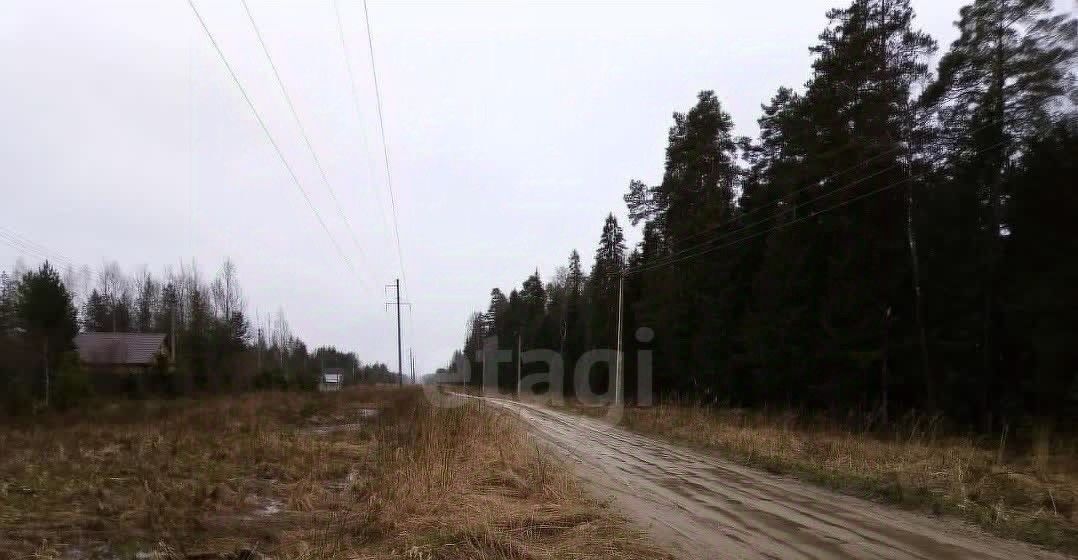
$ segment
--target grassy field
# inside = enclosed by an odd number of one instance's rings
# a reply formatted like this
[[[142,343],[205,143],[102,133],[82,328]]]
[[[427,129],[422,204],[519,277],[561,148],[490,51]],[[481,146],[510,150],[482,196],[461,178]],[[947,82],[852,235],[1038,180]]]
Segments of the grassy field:
[[[1031,444],[1016,445],[1001,435],[1000,439],[976,440],[970,437],[944,437],[937,434],[935,422],[912,419],[885,433],[851,430],[825,420],[786,413],[751,412],[686,405],[662,404],[651,408],[626,408],[621,425],[629,429],[720,453],[736,461],[776,473],[790,475],[843,492],[936,514],[950,514],[969,520],[999,535],[1031,542],[1078,555],[1078,440],[1040,433]],[[606,408],[573,407],[578,413],[605,415]]]
[[[263,393],[198,400],[105,403],[67,414],[23,420],[0,428],[0,558],[278,558],[323,559],[403,558],[412,560],[482,558],[664,558],[597,501],[586,495],[565,468],[529,441],[513,418],[471,406],[449,409],[431,407],[418,390],[367,387],[334,394]]]

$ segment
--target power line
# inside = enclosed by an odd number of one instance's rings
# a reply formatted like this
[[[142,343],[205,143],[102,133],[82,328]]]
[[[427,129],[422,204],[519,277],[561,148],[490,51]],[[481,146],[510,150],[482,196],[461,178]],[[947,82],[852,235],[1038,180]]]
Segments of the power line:
[[[260,29],[255,20],[246,0],[240,0],[243,6],[261,47],[270,65],[277,83],[287,104],[315,164],[324,185],[329,192],[338,213],[348,230],[352,240],[362,260],[366,260],[365,254],[332,186],[302,122],[275,63],[264,40]],[[362,275],[359,275],[361,281],[364,281]]]
[[[822,184],[864,166],[873,161],[899,149],[903,146],[899,144],[891,148],[859,162],[854,165],[840,171],[833,173],[783,195],[778,199],[744,213],[737,217],[703,229],[686,236],[679,241],[685,241],[699,237],[728,225],[736,219],[740,219],[765,209],[768,204],[778,204],[784,200],[811,188]],[[857,139],[851,141],[844,145],[814,157],[827,157],[840,153],[858,143]],[[897,162],[884,170],[898,166]]]
[[[905,148],[905,144],[900,142],[887,149],[840,171],[828,175],[823,178],[785,194],[778,199],[744,213],[736,217],[693,233],[679,240],[682,242],[699,237],[713,231],[720,229],[736,220],[743,218],[765,209],[771,204],[779,204],[784,200],[809,189],[841,176],[866,165],[880,158]],[[842,152],[858,143],[856,139],[841,146],[813,157],[828,157]],[[1004,123],[1005,117],[992,120],[968,133],[972,135],[991,126]],[[900,162],[896,162],[881,170],[880,173],[902,165]],[[942,101],[932,106],[925,107],[924,110],[931,111],[942,105]],[[932,117],[929,113],[918,124],[922,125],[928,122]]]
[[[353,103],[353,107],[359,127],[359,137],[363,152],[368,179],[368,185],[376,201],[384,228],[383,232],[389,240],[390,225],[387,220],[384,206],[378,189],[376,188],[370,160],[369,148],[364,132],[364,124],[351,60],[339,8],[339,2],[334,0],[334,9],[339,37],[341,45]]]
[[[408,289],[407,274],[399,234],[399,222],[392,179],[391,168],[385,129],[382,100],[377,72],[373,42],[373,35],[371,27],[367,0],[363,0],[363,5],[365,25],[368,41],[368,47],[375,93],[380,135],[382,143],[387,186],[389,191],[392,210],[393,225],[399,264],[401,271],[401,277],[407,294],[411,297],[411,293]],[[409,334],[413,335],[412,326],[414,320],[412,316],[411,305],[409,305]]]
[[[768,222],[784,210],[780,208],[779,212],[766,216],[759,220],[720,234],[715,237],[677,251],[666,257],[673,257],[691,251],[704,245],[730,237],[756,225]],[[832,190],[822,193],[812,199],[793,205],[793,210],[850,189],[866,181],[889,171],[891,166]],[[713,231],[751,214],[764,207],[760,207],[728,221],[708,229],[707,231]],[[700,236],[694,235],[684,238],[687,239]],[[794,193],[805,189],[800,189]]]
[[[278,157],[286,169],[293,183],[301,194],[340,256],[351,270],[356,273],[355,267],[335,239],[306,191],[300,182],[293,169],[284,156],[282,151],[252,101],[242,83],[239,79],[200,13],[192,0],[186,0],[218,55],[243,97]]]
[[[399,224],[392,179],[391,169],[385,130],[382,102],[378,77],[376,67],[372,33],[368,9],[367,0],[363,0],[363,4],[365,24],[367,34],[372,73],[377,105],[377,112],[379,123],[379,129],[382,143],[387,185],[391,201],[394,230],[399,263],[404,284],[407,288],[407,278],[399,233]]]
[[[679,250],[662,258],[669,259],[695,250],[716,241],[736,235],[754,226],[768,222],[786,209],[779,208],[778,211],[754,222],[741,226],[712,238]],[[808,200],[794,205],[791,209],[795,211],[800,208],[828,197],[850,189],[870,179],[874,178],[902,165],[897,162],[867,176],[861,177],[847,184],[824,192]],[[816,183],[807,185],[783,196],[775,201],[754,209],[716,225],[687,236],[683,239],[691,239],[722,228],[766,208],[771,204],[777,204],[795,194],[802,192],[823,182],[823,180]],[[833,174],[828,178],[834,178],[862,166],[867,163],[878,158],[884,154],[878,154],[868,159],[837,173]],[[981,126],[969,133],[974,134],[1003,120],[999,119]],[[945,158],[947,154],[940,154],[930,159],[930,163],[935,163]],[[986,149],[992,149],[1000,144],[996,144]],[[892,151],[896,148],[887,151]]]
[[[0,233],[0,241],[13,248],[18,252],[45,260],[49,260],[48,256],[38,252],[6,237]]]
[[[42,245],[35,242],[5,227],[0,227],[0,240],[11,247],[25,254],[48,260],[56,261],[69,266],[73,266],[73,262],[64,256],[53,252]]]
[[[753,234],[748,235],[720,245],[704,248],[694,253],[679,258],[662,260],[658,262],[626,270],[624,274],[633,274],[647,271],[677,263],[741,243],[766,234],[807,220],[848,205],[855,202],[900,186],[907,182],[922,178],[928,175],[931,171],[926,171],[919,174],[910,176],[885,186],[873,190],[821,210],[812,212],[806,215]],[[1000,141],[990,146],[985,150],[991,150],[1005,143],[1005,141]],[[741,228],[735,231],[742,231],[748,228]]]

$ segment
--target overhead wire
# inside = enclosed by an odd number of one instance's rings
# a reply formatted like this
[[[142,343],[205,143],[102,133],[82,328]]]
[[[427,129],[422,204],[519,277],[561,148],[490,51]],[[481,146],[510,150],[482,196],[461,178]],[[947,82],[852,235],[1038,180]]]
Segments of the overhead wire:
[[[0,241],[16,250],[20,253],[47,261],[51,260],[55,260],[48,255],[26,246],[17,241],[11,239],[0,233]]]
[[[768,222],[780,213],[797,209],[847,190],[898,167],[902,166],[902,162],[896,162],[867,176],[861,177],[849,183],[826,191],[806,201],[794,204],[792,208],[777,208],[776,212],[754,222],[740,226],[730,231],[721,233],[715,237],[678,250],[662,258],[667,259],[691,252],[703,246],[738,234],[752,227]],[[703,233],[710,233],[744,218],[768,207],[773,204],[777,204],[795,194],[800,193],[823,182],[822,180],[791,192],[772,202],[754,209],[699,232],[687,236],[681,240],[699,237]],[[866,163],[876,159],[884,154],[878,154],[868,159],[830,176],[831,178],[839,176],[862,166]],[[969,132],[974,134],[998,123],[1002,119],[996,119]],[[946,154],[941,154],[932,159],[931,163],[935,163],[945,158]],[[987,149],[994,148],[997,144]]]
[[[262,50],[268,61],[280,90],[296,123],[306,146],[315,164],[324,185],[328,191],[341,220],[343,221],[362,260],[367,260],[365,253],[347,216],[329,180],[326,172],[305,128],[276,64],[270,52],[259,27],[250,10],[247,0],[240,0],[255,33]],[[361,281],[365,281],[361,275]],[[368,284],[368,288],[373,286]]]
[[[287,171],[293,183],[304,199],[346,266],[356,273],[355,266],[332,234],[313,202],[308,193],[303,187],[292,167],[288,162],[277,142],[274,138],[237,75],[219,45],[193,1],[187,0],[188,4],[226,69],[240,92],[274,151]]]
[[[389,192],[392,211],[394,233],[402,283],[411,303],[408,307],[409,311],[409,337],[413,335],[412,326],[414,320],[412,309],[414,304],[407,279],[406,267],[400,240],[399,227],[399,221],[393,185],[390,160],[387,143],[382,99],[377,71],[376,59],[373,44],[373,37],[367,0],[363,0],[364,19],[368,42],[368,48],[375,94],[380,136],[382,144],[387,188]]]
[[[850,172],[865,166],[880,158],[887,156],[906,147],[905,143],[897,142],[892,147],[887,149],[842,170],[830,174],[814,182],[809,183],[784,195],[778,199],[744,213],[736,217],[715,225],[704,228],[681,239],[681,242],[699,237],[728,225],[733,221],[766,209],[768,205],[781,203],[785,199],[790,198],[797,194],[837,178]],[[837,154],[858,144],[858,140],[854,139],[841,146],[837,147],[822,154],[814,154],[813,157],[828,157]],[[928,113],[918,124],[923,125],[933,118],[930,112],[940,107],[943,101],[924,108]],[[1001,119],[995,119],[969,132],[972,134],[998,123]],[[887,169],[892,169],[902,164],[897,162],[890,165]]]
[[[672,259],[661,259],[656,262],[625,270],[622,274],[627,275],[640,273],[685,261],[694,258],[728,247],[740,244],[752,239],[792,225],[797,224],[856,202],[903,185],[908,182],[922,178],[928,175],[932,171],[926,171],[915,175],[911,175],[900,180],[849,199],[821,210],[815,211],[796,219],[776,225],[768,229],[741,237],[730,242],[715,246],[703,248],[693,253]],[[1005,141],[1000,141],[989,146],[986,150],[993,149],[1005,143]],[[737,231],[742,231],[748,228],[741,228]]]
[[[363,0],[363,6],[364,16],[373,81],[375,92],[380,135],[382,143],[387,188],[389,192],[392,210],[393,223],[399,266],[401,271],[402,281],[407,291],[407,274],[400,240],[398,215],[394,192],[388,146],[385,129],[382,99],[377,71],[375,55],[373,44],[373,35],[370,23],[370,18],[367,4],[367,0]]]
[[[804,191],[839,177],[864,166],[901,148],[901,143],[885,151],[878,153],[847,168],[833,173],[785,194],[777,200],[769,202],[768,204],[780,204],[784,199],[789,198]],[[684,237],[679,241],[684,241],[700,237],[728,225],[733,219],[707,227]],[[814,157],[827,157],[837,154],[858,144],[858,140],[852,140],[844,145],[820,154],[814,154]],[[737,219],[741,219],[747,216],[765,209],[768,205],[763,205],[738,216]]]
[[[359,128],[359,138],[363,153],[368,179],[368,186],[377,204],[380,217],[384,227],[383,231],[387,239],[392,242],[389,233],[391,226],[387,219],[384,204],[375,183],[370,158],[369,146],[364,132],[365,128],[354,74],[352,66],[352,61],[347,42],[339,7],[339,2],[334,0],[334,10],[339,38],[341,46],[353,104],[353,108]]]
[[[60,263],[69,266],[73,266],[73,262],[69,259],[62,255],[52,251],[42,245],[31,240],[17,233],[10,229],[0,226],[0,240],[11,247],[25,254]]]

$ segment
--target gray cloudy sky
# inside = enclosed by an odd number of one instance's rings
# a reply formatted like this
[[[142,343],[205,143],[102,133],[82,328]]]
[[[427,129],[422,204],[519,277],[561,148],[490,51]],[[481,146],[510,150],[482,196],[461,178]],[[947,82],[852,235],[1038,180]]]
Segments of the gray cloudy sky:
[[[356,262],[360,278],[347,269],[282,167],[184,0],[63,2],[6,0],[0,6],[0,169],[4,169],[0,225],[75,263],[96,267],[114,259],[130,272],[145,266],[156,273],[193,257],[209,277],[227,255],[236,261],[251,312],[284,309],[294,332],[311,345],[330,344],[357,350],[362,360],[396,362],[393,316],[384,309],[383,285],[398,275],[364,23],[361,2],[341,0],[340,10],[356,80],[360,116],[356,118],[332,1],[249,3],[362,249],[359,254],[308,154],[239,1],[200,0],[197,5],[337,240]],[[410,301],[414,303],[414,324],[408,329],[422,373],[438,365],[462,342],[467,314],[484,306],[491,286],[511,287],[537,266],[545,278],[577,247],[589,262],[606,212],[625,213],[621,198],[631,177],[654,182],[661,176],[665,138],[673,110],[686,110],[700,89],[714,89],[735,120],[738,134],[755,134],[759,107],[781,85],[798,87],[810,76],[808,47],[825,25],[825,12],[842,0],[772,0],[633,5],[564,2],[503,5],[483,2],[375,2],[370,9]],[[914,0],[919,25],[946,46],[953,38],[959,0]],[[38,259],[0,243],[0,268],[21,257],[32,266]]]

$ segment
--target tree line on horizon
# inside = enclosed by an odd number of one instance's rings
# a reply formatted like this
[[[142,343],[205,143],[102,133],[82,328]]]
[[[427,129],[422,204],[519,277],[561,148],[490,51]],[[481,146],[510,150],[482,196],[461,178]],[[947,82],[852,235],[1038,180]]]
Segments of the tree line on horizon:
[[[986,432],[1035,423],[1064,429],[1078,414],[1078,277],[1078,94],[1074,85],[1076,19],[1053,12],[1050,0],[977,0],[959,11],[959,36],[931,69],[938,43],[916,27],[909,0],[856,0],[827,14],[829,23],[811,48],[813,74],[800,92],[783,86],[761,109],[759,138],[735,137],[733,122],[714,91],[701,91],[693,108],[673,114],[662,179],[657,185],[632,180],[624,197],[632,225],[642,227],[642,241],[629,250],[614,215],[607,216],[589,273],[576,250],[546,283],[537,271],[507,294],[495,287],[486,310],[470,317],[463,348],[455,354],[475,361],[484,338],[497,335],[501,348],[550,348],[561,353],[568,372],[588,348],[615,348],[619,279],[624,277],[626,396],[634,396],[637,349],[653,352],[653,388],[657,394],[741,407],[775,406],[827,411],[837,416],[857,411],[884,424],[911,410],[943,415],[955,424]],[[516,364],[503,364],[495,374],[502,389],[515,388]],[[603,390],[609,373],[601,365],[591,376],[594,390]],[[644,326],[655,336],[639,343],[634,333]],[[479,370],[468,382],[480,383]]]
[[[44,402],[48,391],[52,405],[68,408],[87,396],[120,392],[134,396],[153,394],[169,396],[245,391],[256,389],[316,389],[322,367],[340,367],[351,373],[344,382],[392,382],[398,378],[382,363],[362,364],[355,353],[326,346],[309,351],[307,345],[291,331],[283,310],[251,321],[235,264],[227,259],[208,283],[195,263],[166,270],[163,276],[155,276],[145,269],[129,276],[116,262],[105,262],[95,275],[88,267],[67,267],[62,274],[47,261],[38,268],[29,270],[20,262],[10,271],[0,271],[0,388],[5,396],[0,401],[0,412],[23,413]],[[79,363],[73,338],[81,332],[164,333],[174,359],[154,365],[142,378],[105,371],[93,376]]]

